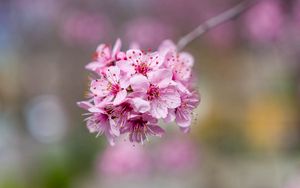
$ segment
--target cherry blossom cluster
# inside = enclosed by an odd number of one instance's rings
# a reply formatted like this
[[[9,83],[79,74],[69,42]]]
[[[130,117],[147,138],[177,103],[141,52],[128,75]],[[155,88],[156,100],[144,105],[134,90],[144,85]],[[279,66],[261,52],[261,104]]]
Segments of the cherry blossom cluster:
[[[113,48],[105,44],[99,45],[94,55],[92,62],[86,65],[86,68],[94,73],[95,78],[91,78],[90,86],[87,101],[77,102],[80,107],[88,111],[86,120],[88,129],[91,133],[104,134],[112,146],[115,142],[115,139],[121,135],[128,135],[130,142],[144,143],[148,136],[162,136],[165,130],[157,123],[160,119],[167,123],[175,121],[182,131],[187,132],[189,131],[192,119],[192,112],[198,106],[200,99],[197,91],[193,88],[192,79],[192,69],[194,61],[193,57],[189,54],[185,52],[178,52],[175,45],[170,41],[164,41],[159,47],[157,51],[144,51],[137,48],[130,49],[126,51],[121,51],[121,42],[118,38]]]

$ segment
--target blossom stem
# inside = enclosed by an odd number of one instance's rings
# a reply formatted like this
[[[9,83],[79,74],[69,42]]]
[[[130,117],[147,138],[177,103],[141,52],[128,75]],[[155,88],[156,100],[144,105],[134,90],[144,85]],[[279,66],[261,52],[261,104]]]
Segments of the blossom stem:
[[[224,12],[223,12],[218,15],[207,20],[196,28],[191,32],[184,36],[178,41],[177,46],[177,47],[179,51],[183,49],[187,45],[194,40],[208,31],[226,22],[235,18],[244,12],[257,2],[260,0],[246,0],[242,2],[229,9]]]

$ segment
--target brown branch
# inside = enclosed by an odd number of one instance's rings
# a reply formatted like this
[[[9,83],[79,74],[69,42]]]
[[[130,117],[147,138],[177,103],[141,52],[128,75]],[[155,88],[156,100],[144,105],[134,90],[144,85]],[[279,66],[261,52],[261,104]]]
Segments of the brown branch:
[[[188,44],[194,40],[198,37],[210,30],[226,22],[235,18],[244,12],[248,9],[253,5],[259,1],[260,0],[246,0],[218,15],[209,19],[200,25],[191,32],[186,35],[179,40],[177,44],[177,47],[179,51],[181,50]]]

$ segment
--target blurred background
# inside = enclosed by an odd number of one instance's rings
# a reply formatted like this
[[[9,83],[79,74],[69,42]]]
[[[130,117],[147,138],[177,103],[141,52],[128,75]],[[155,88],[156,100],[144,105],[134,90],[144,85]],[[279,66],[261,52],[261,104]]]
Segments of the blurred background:
[[[89,134],[82,117],[83,111],[76,106],[76,102],[84,99],[84,94],[88,87],[89,72],[83,68],[90,61],[97,44],[105,42],[111,44],[118,38],[122,38],[124,51],[133,42],[138,42],[143,49],[155,49],[164,38],[178,41],[180,37],[189,32],[206,19],[235,5],[240,0],[44,0],[0,0],[0,188],[53,188],[140,187],[245,188],[300,188],[300,115],[300,0],[263,0],[242,16],[218,27],[191,43],[185,50],[193,54],[196,60],[194,69],[199,81],[198,87],[202,97],[201,104],[195,112],[191,134],[183,134],[174,126],[167,126],[167,133],[162,139],[154,138],[144,146],[130,144],[123,142],[111,148],[104,137],[95,138],[95,135]]]

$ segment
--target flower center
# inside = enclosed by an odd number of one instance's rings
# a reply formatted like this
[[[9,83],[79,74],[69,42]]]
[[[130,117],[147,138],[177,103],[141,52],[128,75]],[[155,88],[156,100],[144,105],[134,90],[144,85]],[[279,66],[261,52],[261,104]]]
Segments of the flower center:
[[[120,90],[121,89],[119,85],[118,84],[114,84],[110,86],[112,87],[110,89],[113,95],[116,95]]]
[[[148,100],[152,100],[158,98],[160,96],[159,89],[157,86],[151,85],[150,86],[147,91],[148,99]]]
[[[115,66],[116,62],[115,60],[109,59],[108,61],[107,59],[106,66]]]
[[[146,63],[142,63],[140,64],[135,66],[135,69],[136,73],[139,73],[145,76],[146,76],[147,72],[151,69],[149,67]]]
[[[93,56],[92,57],[93,61],[97,61],[99,56],[98,52],[94,52]]]
[[[113,114],[114,111],[114,107],[111,105],[107,105],[104,109],[107,114],[109,115]]]
[[[144,121],[143,119],[137,119],[139,120],[135,120],[135,122],[133,124],[133,131],[135,132],[144,133],[146,131],[147,125],[146,126],[147,122],[148,121]]]
[[[128,103],[123,103],[123,104],[116,106],[111,105],[107,105],[104,109],[107,114],[110,115],[110,116],[112,119],[119,118],[123,116],[127,118],[127,117],[132,110],[133,110],[130,104]]]
[[[121,114],[127,113],[132,111],[133,109],[130,104],[126,102],[127,103],[124,103],[118,106],[119,112]]]

